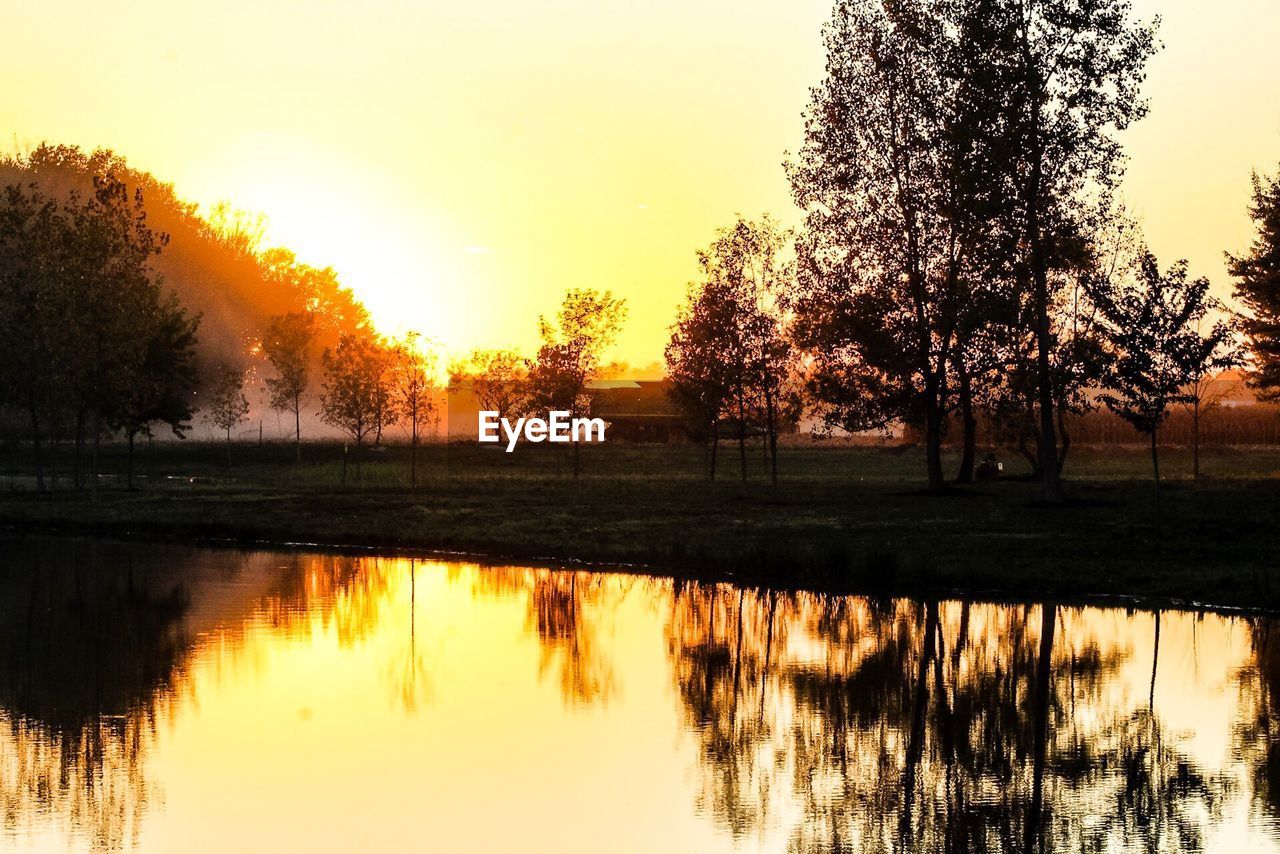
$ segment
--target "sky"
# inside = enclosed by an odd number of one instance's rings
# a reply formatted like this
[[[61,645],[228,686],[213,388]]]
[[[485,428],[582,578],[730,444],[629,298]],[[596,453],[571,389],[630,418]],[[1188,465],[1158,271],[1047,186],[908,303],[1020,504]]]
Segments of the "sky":
[[[476,347],[535,346],[537,315],[553,312],[568,287],[609,288],[627,299],[631,314],[614,355],[636,367],[660,360],[669,324],[696,267],[694,253],[737,215],[772,213],[787,223],[797,219],[780,163],[800,144],[807,91],[822,75],[821,29],[831,0],[541,0],[492,0],[484,4],[309,0],[194,2],[20,2],[0,0],[0,24],[10,35],[0,59],[0,127],[10,148],[26,149],[42,141],[110,147],[206,207],[223,200],[268,218],[268,241],[291,247],[308,263],[333,266],[365,302],[382,332],[420,330],[456,353]],[[1138,17],[1162,16],[1164,50],[1149,65],[1150,116],[1126,134],[1130,161],[1124,196],[1162,262],[1181,257],[1229,296],[1223,251],[1246,249],[1253,232],[1246,213],[1251,169],[1274,172],[1280,161],[1280,5],[1273,0],[1132,0]]]

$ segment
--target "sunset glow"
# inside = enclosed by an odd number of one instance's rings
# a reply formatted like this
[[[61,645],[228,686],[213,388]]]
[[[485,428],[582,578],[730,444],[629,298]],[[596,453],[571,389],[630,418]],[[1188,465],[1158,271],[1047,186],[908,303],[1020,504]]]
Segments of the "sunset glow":
[[[820,29],[831,9],[828,0],[744,4],[655,2],[639,5],[569,0],[531,5],[504,0],[480,7],[382,2],[357,5],[331,3],[123,4],[109,16],[60,7],[11,4],[4,16],[7,30],[25,33],[0,55],[0,122],[20,149],[45,140],[115,148],[136,167],[173,181],[179,194],[208,206],[222,199],[269,217],[269,240],[292,247],[308,263],[334,266],[389,334],[416,327],[457,351],[475,346],[534,346],[536,315],[552,310],[566,287],[607,287],[627,298],[632,312],[616,354],[637,367],[659,359],[672,312],[694,270],[694,252],[737,213],[796,219],[780,162],[799,144],[807,89],[822,76]],[[1221,253],[1245,246],[1252,232],[1245,212],[1251,169],[1273,170],[1280,150],[1280,65],[1260,60],[1280,38],[1273,0],[1135,0],[1139,16],[1161,15],[1164,47],[1149,67],[1150,116],[1129,133],[1128,200],[1161,258],[1189,257],[1192,271],[1212,276],[1218,294],[1229,292]]]

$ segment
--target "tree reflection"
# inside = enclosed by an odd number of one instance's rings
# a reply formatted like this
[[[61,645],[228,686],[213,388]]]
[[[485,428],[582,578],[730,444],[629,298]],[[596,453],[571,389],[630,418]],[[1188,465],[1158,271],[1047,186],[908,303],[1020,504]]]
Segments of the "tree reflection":
[[[404,562],[317,555],[224,552],[66,540],[31,539],[7,542],[0,554],[0,802],[6,829],[32,827],[45,815],[66,823],[69,831],[87,836],[95,849],[115,849],[134,843],[144,814],[158,796],[145,771],[158,724],[173,713],[176,700],[193,690],[189,673],[202,648],[233,661],[244,650],[244,633],[256,628],[297,638],[318,631],[333,631],[342,647],[367,639],[394,598],[404,592],[410,621],[405,633],[405,654],[391,664],[393,692],[410,711],[418,702],[426,671],[414,638],[415,581]]]
[[[702,763],[699,805],[736,836],[762,830],[775,818],[778,800],[792,794],[803,810],[792,831],[791,848],[806,851],[1003,851],[1100,850],[1116,846],[1157,850],[1197,850],[1231,787],[1227,778],[1199,770],[1146,702],[1136,710],[1105,690],[1127,657],[1122,649],[1102,650],[1071,608],[896,602],[799,594],[753,593],[722,586],[678,586],[668,627],[674,675],[687,720],[699,739]]]
[[[527,627],[538,641],[540,655],[539,672],[544,675],[549,672],[557,673],[561,696],[570,704],[586,704],[607,700],[613,685],[612,667],[600,644],[596,623],[587,610],[604,604],[604,594],[610,582],[619,583],[619,578],[590,572],[541,570],[507,567],[491,567],[475,573],[474,589],[480,594],[506,596],[523,593],[528,597]]]
[[[181,677],[183,652],[190,643],[182,622],[190,602],[187,587],[171,575],[160,579],[155,563],[129,560],[115,572],[104,569],[102,552],[111,550],[90,542],[20,544],[6,549],[0,569],[0,752],[3,759],[0,788],[6,824],[11,827],[37,810],[70,817],[73,824],[89,833],[97,848],[114,848],[134,839],[142,815],[153,795],[144,773],[146,751],[158,719],[164,716]]]
[[[1253,619],[1248,626],[1252,655],[1250,664],[1239,673],[1240,719],[1235,731],[1237,753],[1248,763],[1253,805],[1255,810],[1273,821],[1280,819],[1280,638],[1275,631],[1271,620]]]

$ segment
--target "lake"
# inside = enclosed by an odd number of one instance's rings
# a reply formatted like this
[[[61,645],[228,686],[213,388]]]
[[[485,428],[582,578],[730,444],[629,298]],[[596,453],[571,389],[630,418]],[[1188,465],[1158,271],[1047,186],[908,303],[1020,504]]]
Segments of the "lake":
[[[248,551],[14,536],[0,541],[0,847],[7,851],[957,851],[1280,851],[1280,633],[1269,619],[1119,608],[843,597],[737,588],[610,573],[293,551]]]

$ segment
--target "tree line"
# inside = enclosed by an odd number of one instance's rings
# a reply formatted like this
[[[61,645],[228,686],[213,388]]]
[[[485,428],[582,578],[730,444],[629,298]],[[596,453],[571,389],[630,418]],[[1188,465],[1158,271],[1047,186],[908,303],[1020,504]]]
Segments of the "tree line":
[[[1149,439],[1155,476],[1159,480],[1157,432],[1173,406],[1188,406],[1196,425],[1210,377],[1247,359],[1237,332],[1246,336],[1254,369],[1249,380],[1265,400],[1280,390],[1280,178],[1255,177],[1253,216],[1260,234],[1249,255],[1228,259],[1246,315],[1237,318],[1211,295],[1207,279],[1190,277],[1185,260],[1162,266],[1116,199],[1124,159],[1119,134],[1147,112],[1139,91],[1147,61],[1157,48],[1155,23],[1136,22],[1124,0],[923,0],[890,4],[875,0],[840,0],[825,31],[826,75],[810,94],[803,147],[784,164],[803,222],[794,233],[739,217],[699,257],[701,268],[672,327],[666,357],[675,395],[706,423],[713,450],[722,430],[742,442],[752,426],[774,442],[778,414],[803,407],[828,427],[860,432],[905,423],[923,432],[927,483],[937,490],[946,485],[941,449],[950,424],[963,432],[957,482],[974,480],[978,415],[998,427],[998,439],[1018,447],[1031,464],[1047,501],[1062,500],[1061,473],[1071,445],[1067,418],[1105,405]]]
[[[1069,418],[1105,406],[1147,437],[1159,481],[1158,433],[1172,406],[1187,406],[1197,426],[1209,378],[1226,367],[1248,363],[1251,383],[1265,400],[1280,396],[1280,177],[1254,176],[1255,243],[1246,254],[1227,258],[1243,314],[1232,315],[1182,261],[1161,264],[1117,199],[1124,155],[1120,134],[1147,112],[1139,87],[1157,44],[1155,23],[1137,22],[1125,0],[838,0],[824,34],[827,66],[804,112],[804,143],[784,164],[802,221],[791,231],[770,217],[735,220],[697,254],[699,271],[673,321],[665,355],[672,396],[708,440],[708,476],[716,477],[722,440],[733,441],[744,480],[748,439],[761,438],[776,483],[779,433],[808,412],[829,428],[861,432],[906,423],[923,434],[927,483],[938,490],[948,482],[941,451],[948,429],[961,431],[957,482],[974,480],[979,416],[1027,458],[1050,502],[1062,499],[1061,474],[1070,450]],[[611,374],[606,356],[626,317],[626,304],[607,290],[570,290],[555,316],[539,319],[540,346],[531,359],[510,350],[480,350],[441,369],[442,353],[418,334],[385,339],[332,270],[309,267],[284,249],[261,247],[261,223],[220,206],[205,220],[163,185],[109,153],[43,145],[27,156],[0,163],[5,181],[0,199],[0,405],[22,416],[34,447],[38,488],[57,485],[60,447],[72,443],[74,484],[97,483],[96,449],[106,434],[133,442],[163,426],[182,436],[197,409],[230,441],[250,409],[245,391],[261,361],[271,367],[264,384],[270,406],[290,417],[300,461],[303,414],[311,408],[360,448],[399,426],[414,447],[411,481],[417,483],[417,445],[439,420],[441,388],[468,385],[482,407],[506,417],[553,409],[585,413],[591,382]],[[187,309],[186,267],[215,269],[230,293],[266,292],[234,336],[219,316],[216,347],[199,333],[210,316]]]

